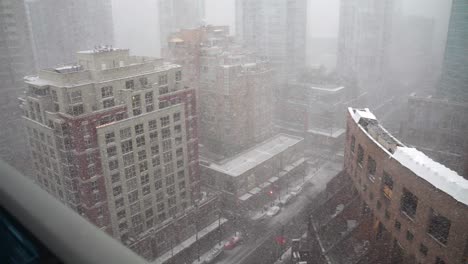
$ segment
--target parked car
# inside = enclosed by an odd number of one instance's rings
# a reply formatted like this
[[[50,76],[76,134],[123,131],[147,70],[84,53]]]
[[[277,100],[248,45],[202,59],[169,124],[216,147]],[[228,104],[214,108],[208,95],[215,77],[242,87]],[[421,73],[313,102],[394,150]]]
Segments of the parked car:
[[[268,215],[266,216],[272,217],[276,215],[280,212],[281,208],[278,206],[273,206],[268,209],[266,214]]]
[[[214,263],[218,257],[219,256],[221,255],[223,251],[221,247],[213,247],[215,248],[211,249],[208,255],[205,259],[205,263],[207,264]]]
[[[285,195],[281,197],[280,196],[280,200],[279,204],[280,206],[284,206],[291,202],[292,198],[293,200],[293,195],[289,194],[287,194]]]
[[[230,238],[229,239],[224,245],[224,249],[226,250],[230,250],[236,247],[242,240],[242,234],[240,232],[236,232],[236,234]]]
[[[296,196],[301,192],[303,187],[301,186],[303,185],[298,185],[291,189],[291,195]]]

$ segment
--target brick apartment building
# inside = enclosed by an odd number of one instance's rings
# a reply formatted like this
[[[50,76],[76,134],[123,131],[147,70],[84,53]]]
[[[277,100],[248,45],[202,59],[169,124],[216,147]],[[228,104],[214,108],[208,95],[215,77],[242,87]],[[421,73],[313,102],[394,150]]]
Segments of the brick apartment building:
[[[199,183],[198,148],[196,98],[194,89],[182,85],[183,77],[181,67],[158,59],[128,55],[130,50],[100,47],[93,50],[77,52],[77,64],[55,68],[41,70],[38,76],[25,78],[27,89],[21,105],[32,158],[31,163],[34,167],[36,182],[44,189],[106,232],[130,246],[147,259],[154,259],[169,249],[167,241],[156,239],[169,223],[186,221],[186,228],[177,233],[181,241],[193,234],[192,222],[188,217],[200,200]],[[202,223],[207,225],[216,219],[213,210],[205,212]],[[144,237],[147,244],[143,246],[136,246]],[[207,203],[216,203],[215,199],[206,199]]]
[[[309,239],[298,252],[308,248],[310,263],[413,263],[434,263],[438,264],[459,263],[468,263],[468,228],[465,217],[468,213],[468,181],[455,172],[432,160],[416,149],[407,147],[384,129],[372,113],[367,109],[348,109],[344,169],[327,187],[324,204],[313,213],[309,227]]]

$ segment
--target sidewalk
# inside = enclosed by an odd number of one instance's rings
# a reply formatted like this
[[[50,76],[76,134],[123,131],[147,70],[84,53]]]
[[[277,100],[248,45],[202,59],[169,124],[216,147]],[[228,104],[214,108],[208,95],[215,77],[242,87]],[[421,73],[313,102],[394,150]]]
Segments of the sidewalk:
[[[164,263],[185,249],[188,248],[193,245],[196,241],[196,234],[187,239],[181,243],[173,247],[173,249],[169,251],[162,255],[152,262],[153,264],[157,264]],[[202,239],[205,236],[218,228],[219,223],[218,219],[208,226],[198,232],[198,240]],[[227,219],[223,218],[220,219],[221,226],[222,225],[228,221]]]

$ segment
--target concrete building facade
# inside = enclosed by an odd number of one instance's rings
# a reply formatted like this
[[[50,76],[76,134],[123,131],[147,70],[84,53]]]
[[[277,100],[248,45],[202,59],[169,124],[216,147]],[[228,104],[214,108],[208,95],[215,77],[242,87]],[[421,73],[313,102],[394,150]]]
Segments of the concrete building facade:
[[[28,22],[24,0],[5,0],[0,2],[0,104],[0,121],[3,127],[0,131],[0,144],[2,147],[0,154],[1,159],[6,161],[20,170],[25,173],[21,165],[27,160],[25,158],[27,151],[22,141],[23,135],[19,132],[22,131],[20,121],[21,113],[18,109],[17,104],[17,97],[21,94],[24,76],[35,72],[35,65],[32,47],[31,31]],[[11,155],[10,149],[16,149],[18,155]]]
[[[468,4],[462,0],[452,0],[452,6],[446,45],[445,55],[443,64],[441,80],[438,90],[438,97],[447,98],[452,101],[468,103],[468,77],[466,73],[468,70],[468,55],[465,48],[468,46],[468,21],[467,17],[468,13]]]
[[[201,206],[199,184],[197,109],[195,90],[183,85],[183,74],[180,66],[154,58],[130,56],[129,50],[112,48],[108,46],[77,53],[77,64],[61,67],[41,70],[38,76],[25,78],[27,90],[21,106],[29,144],[37,183],[44,189],[106,232],[130,246],[147,259],[154,259],[170,249],[168,242],[162,245],[158,235],[167,231],[172,222],[189,221],[196,204]],[[200,229],[214,221],[213,215],[208,212],[201,218]],[[178,233],[178,240],[171,241],[175,244],[194,234],[187,228]],[[208,199],[206,203],[216,204],[215,199]]]
[[[62,1],[46,0],[28,0],[27,3],[28,12],[32,30],[34,51],[38,69],[61,66],[58,64],[69,64],[75,62],[75,51],[92,49],[97,45],[112,45],[114,42],[113,22],[111,0],[93,1],[95,0],[66,0]]]
[[[202,25],[205,14],[205,0],[159,0],[159,19],[160,33],[161,47],[166,49],[170,35],[182,29],[198,28]]]
[[[242,44],[256,52],[260,56],[267,57],[277,71],[279,80],[284,81],[287,74],[295,74],[305,66],[306,54],[307,0],[294,0],[290,1],[278,0],[236,0],[236,36]]]
[[[337,66],[337,72],[344,81],[346,86],[350,86],[351,83],[355,82],[357,86],[356,95],[365,92],[369,93],[371,99],[373,95],[377,98],[378,96],[382,97],[382,86],[384,79],[384,74],[387,69],[389,50],[389,45],[391,38],[391,32],[393,9],[393,1],[389,0],[352,0],[350,1],[341,1],[340,8],[338,43]],[[373,102],[370,98],[369,102]]]

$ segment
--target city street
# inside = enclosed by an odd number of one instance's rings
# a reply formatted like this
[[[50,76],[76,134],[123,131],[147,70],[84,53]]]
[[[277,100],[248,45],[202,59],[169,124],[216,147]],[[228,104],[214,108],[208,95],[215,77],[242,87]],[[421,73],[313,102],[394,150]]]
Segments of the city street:
[[[307,223],[307,215],[314,207],[314,200],[321,191],[325,189],[327,182],[340,172],[342,168],[342,161],[329,161],[324,163],[316,170],[309,168],[309,172],[305,179],[313,183],[306,186],[298,196],[281,210],[279,214],[252,226],[247,233],[243,243],[232,250],[225,250],[222,257],[220,257],[217,263],[227,264],[242,263],[273,263],[282,252],[279,251],[287,249],[287,245],[280,249],[275,239],[282,231],[287,240],[288,245],[291,239],[299,237],[306,231]]]

